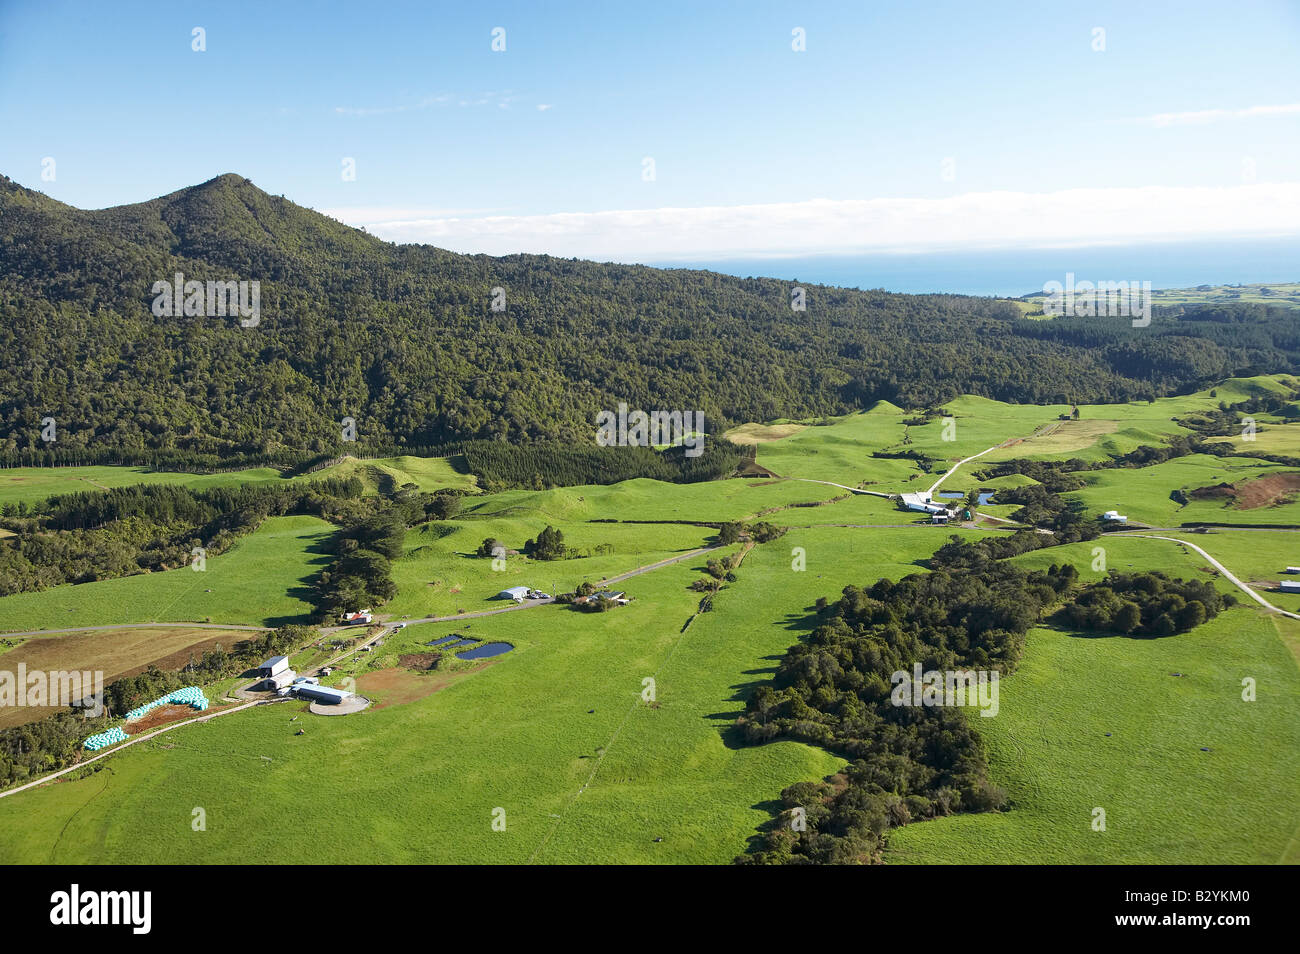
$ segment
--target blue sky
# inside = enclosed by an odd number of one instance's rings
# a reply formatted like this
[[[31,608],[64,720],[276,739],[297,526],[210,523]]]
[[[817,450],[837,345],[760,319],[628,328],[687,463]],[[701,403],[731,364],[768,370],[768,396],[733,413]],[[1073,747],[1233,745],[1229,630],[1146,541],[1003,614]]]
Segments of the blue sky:
[[[76,206],[95,207],[138,201],[233,170],[274,192],[397,240],[423,240],[465,251],[541,251],[633,260],[712,256],[1142,241],[1192,235],[1300,232],[1300,5],[1294,2],[948,3],[284,3],[0,2],[0,172]],[[491,50],[493,27],[505,28],[505,52]],[[206,51],[192,50],[192,28],[205,29]],[[791,49],[795,27],[806,30],[806,52]],[[343,180],[343,158],[355,159],[356,179]],[[53,182],[40,178],[45,158],[55,159]],[[642,177],[646,157],[654,159],[654,181]]]

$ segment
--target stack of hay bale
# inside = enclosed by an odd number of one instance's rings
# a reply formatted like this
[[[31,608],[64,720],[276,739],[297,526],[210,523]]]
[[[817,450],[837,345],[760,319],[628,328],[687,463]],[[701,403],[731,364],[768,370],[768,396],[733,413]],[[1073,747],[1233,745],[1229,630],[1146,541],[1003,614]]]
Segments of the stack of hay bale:
[[[129,737],[120,727],[114,727],[104,732],[93,735],[85,740],[84,746],[87,750],[94,751],[125,740]]]

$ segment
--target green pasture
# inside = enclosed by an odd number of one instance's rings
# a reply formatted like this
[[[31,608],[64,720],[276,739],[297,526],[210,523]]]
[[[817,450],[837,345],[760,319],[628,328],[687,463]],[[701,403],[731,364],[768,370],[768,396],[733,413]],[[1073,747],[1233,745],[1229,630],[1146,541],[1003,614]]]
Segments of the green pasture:
[[[0,625],[8,632],[144,622],[205,621],[273,626],[302,621],[313,609],[309,588],[316,575],[331,560],[325,546],[334,528],[320,519],[306,516],[273,517],[227,552],[207,559],[203,573],[188,567],[90,583],[61,585],[44,591],[23,593],[0,598]]]
[[[1255,864],[1300,861],[1300,672],[1279,636],[1279,627],[1300,625],[1241,606],[1186,634],[1163,639],[1087,638],[1048,628],[1032,630],[1018,671],[1000,683],[999,713],[992,718],[973,717],[989,751],[991,778],[1011,796],[1009,812],[954,816],[910,825],[891,833],[887,862],[917,864]],[[1255,679],[1257,700],[1242,701],[1243,679]],[[1093,830],[1095,809],[1105,810],[1105,831]]]

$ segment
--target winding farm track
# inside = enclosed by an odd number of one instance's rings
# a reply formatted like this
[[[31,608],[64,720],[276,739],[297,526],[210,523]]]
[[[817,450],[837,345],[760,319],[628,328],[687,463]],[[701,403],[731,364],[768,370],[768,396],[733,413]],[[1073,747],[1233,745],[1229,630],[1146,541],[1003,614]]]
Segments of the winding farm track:
[[[1215,558],[1199,546],[1189,541],[1178,538],[1141,533],[1124,533],[1123,537],[1140,537],[1177,543],[1194,550],[1202,556],[1230,582],[1236,586],[1267,610],[1290,618],[1300,620],[1300,614],[1283,610],[1270,603],[1258,593],[1237,577]]]
[[[128,740],[87,759],[19,786],[0,792],[0,799],[40,785],[122,751],[133,745],[174,729],[246,709],[256,705],[271,704],[264,700],[254,700],[203,716],[174,723]],[[723,548],[721,544],[696,549],[604,579],[603,584],[610,585]],[[528,601],[517,605],[492,610],[441,617],[430,617],[400,621],[408,624],[431,622],[449,622],[482,617],[535,608],[553,603],[553,599]],[[33,631],[25,633],[2,634],[8,636],[35,636],[94,630],[109,630],[159,625],[264,631],[266,627],[244,626],[220,626],[216,624],[121,624],[117,625],[64,630]],[[337,655],[322,665],[328,665],[348,655],[361,651],[359,646]],[[382,636],[393,629],[393,624],[386,624],[384,629],[375,638]],[[322,629],[322,634],[338,632],[346,627]]]
[[[804,482],[808,482],[831,486],[849,491],[856,494],[865,495],[871,495],[888,499],[896,495],[883,492],[865,490],[860,488],[856,488],[834,482],[808,478],[791,478]]]

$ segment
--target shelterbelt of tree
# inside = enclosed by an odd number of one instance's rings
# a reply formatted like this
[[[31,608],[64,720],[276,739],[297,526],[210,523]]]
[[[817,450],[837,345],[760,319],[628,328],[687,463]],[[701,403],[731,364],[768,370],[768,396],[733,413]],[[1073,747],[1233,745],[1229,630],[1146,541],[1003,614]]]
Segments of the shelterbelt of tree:
[[[388,243],[228,175],[143,203],[99,210],[78,210],[0,176],[0,458],[41,450],[88,459],[96,451],[206,455],[211,459],[280,462],[336,451],[428,447],[461,440],[592,441],[596,413],[617,408],[699,411],[713,434],[739,422],[842,414],[883,399],[907,407],[932,406],[964,393],[1014,402],[1115,402],[1182,392],[1204,382],[1257,371],[1300,370],[1300,325],[1290,308],[1253,304],[1177,305],[1138,329],[1126,318],[1025,319],[1013,302],[951,295],[910,295],[806,285],[806,311],[792,309],[792,282],[527,255],[493,257]],[[256,327],[241,327],[240,317],[155,316],[155,282],[174,282],[178,273],[186,281],[259,282],[260,306]],[[342,445],[340,420],[355,419],[357,443]],[[42,440],[43,419],[54,418],[56,441]]]

